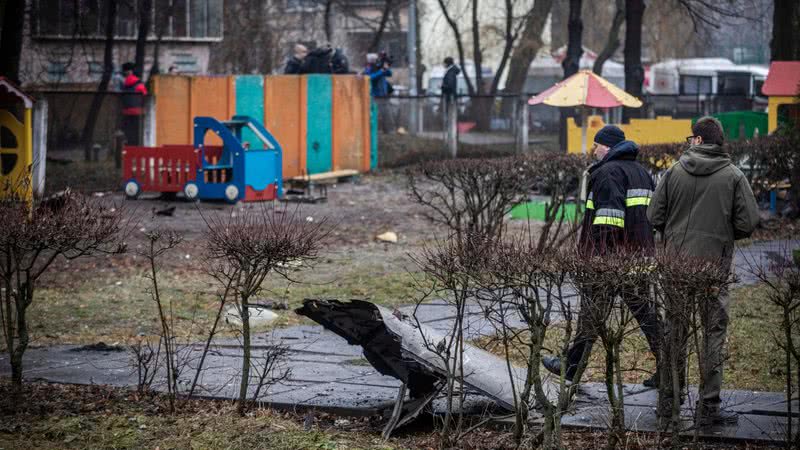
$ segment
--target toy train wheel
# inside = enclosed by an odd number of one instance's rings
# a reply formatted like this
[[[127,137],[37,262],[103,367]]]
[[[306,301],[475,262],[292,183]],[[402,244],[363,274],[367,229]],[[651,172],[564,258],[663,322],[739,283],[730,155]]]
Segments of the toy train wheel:
[[[183,193],[187,200],[193,201],[197,199],[199,194],[199,188],[195,182],[189,182],[184,185],[183,189]]]
[[[224,193],[225,199],[228,203],[236,203],[238,199],[239,195],[239,190],[237,186],[233,184],[230,184],[225,187]]]
[[[133,200],[137,199],[141,193],[141,189],[139,183],[134,180],[130,180],[124,185],[124,190],[126,198]]]

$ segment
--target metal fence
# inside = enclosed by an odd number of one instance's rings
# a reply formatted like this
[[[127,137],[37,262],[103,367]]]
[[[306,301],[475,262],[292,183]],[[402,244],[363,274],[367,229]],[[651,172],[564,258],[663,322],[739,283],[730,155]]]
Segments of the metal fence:
[[[447,100],[439,96],[397,96],[374,99],[378,110],[378,125],[380,156],[379,165],[389,165],[404,152],[441,151],[453,156],[493,153],[509,153],[526,151],[530,144],[544,140],[551,141],[558,129],[558,109],[546,106],[542,109],[551,115],[555,113],[555,121],[548,119],[547,126],[543,126],[539,112],[527,104],[530,95],[496,95],[492,96],[459,96]],[[537,116],[531,119],[530,115],[533,110]]]
[[[76,91],[35,91],[31,93],[38,98],[46,100],[48,105],[47,136],[47,143],[48,153],[78,151],[80,141],[94,96],[96,92]],[[110,148],[114,134],[120,125],[121,109],[121,94],[116,92],[109,92],[104,95],[92,136],[91,142],[97,144],[104,149]]]
[[[420,153],[422,148],[454,155],[525,152],[534,147],[545,146],[559,149],[562,113],[580,122],[580,109],[565,109],[544,105],[528,105],[527,101],[534,93],[519,95],[503,94],[492,96],[475,96],[459,95],[454,100],[453,116],[448,116],[446,107],[441,96],[396,96],[374,99],[378,110],[378,126],[380,155],[379,166],[390,166],[399,161],[405,162],[404,154]],[[642,108],[635,112],[635,117],[652,118],[659,116],[671,116],[675,118],[692,118],[724,112],[748,110],[764,111],[767,99],[732,95],[644,95]],[[602,116],[605,123],[623,123],[623,108],[593,109],[592,114]]]

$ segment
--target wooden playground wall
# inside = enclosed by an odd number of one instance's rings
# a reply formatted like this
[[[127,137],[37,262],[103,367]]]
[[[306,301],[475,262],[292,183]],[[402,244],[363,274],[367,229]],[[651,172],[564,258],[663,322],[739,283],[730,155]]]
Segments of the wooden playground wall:
[[[244,114],[259,118],[280,143],[283,150],[283,178],[332,170],[352,169],[365,172],[373,168],[377,157],[377,141],[373,135],[374,109],[371,104],[368,79],[352,75],[312,75],[308,76],[280,75],[263,77],[255,75],[223,76],[154,76],[154,85],[156,124],[156,145],[192,144],[192,121],[195,116],[210,116],[224,121],[235,114]],[[205,143],[219,145],[218,137],[208,135]],[[252,138],[245,133],[244,140]]]

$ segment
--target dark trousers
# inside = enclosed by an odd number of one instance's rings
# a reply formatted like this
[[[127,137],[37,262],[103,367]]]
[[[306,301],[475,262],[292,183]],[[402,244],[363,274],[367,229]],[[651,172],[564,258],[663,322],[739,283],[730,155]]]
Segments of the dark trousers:
[[[594,344],[598,337],[596,321],[600,317],[607,317],[607,313],[613,305],[614,297],[619,295],[638,323],[648,342],[651,351],[658,359],[663,333],[663,326],[655,305],[649,291],[649,283],[643,280],[638,282],[634,285],[625,287],[612,294],[608,293],[593,295],[589,289],[585,289],[579,314],[576,335],[572,345],[567,352],[567,362],[568,366],[566,374],[568,378],[573,378],[584,353],[590,354]]]
[[[128,115],[122,114],[121,128],[125,136],[127,145],[136,146],[140,145],[141,115]]]

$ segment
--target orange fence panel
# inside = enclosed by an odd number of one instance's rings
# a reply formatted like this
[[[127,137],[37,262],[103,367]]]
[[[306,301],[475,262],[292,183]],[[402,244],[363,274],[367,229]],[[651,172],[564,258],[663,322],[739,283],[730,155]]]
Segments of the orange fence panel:
[[[192,144],[192,122],[190,108],[191,84],[191,77],[177,76],[155,76],[153,83],[153,91],[156,101],[156,146],[171,144]]]
[[[369,170],[369,94],[368,85],[365,78],[351,76],[333,75],[333,111],[332,116],[333,170],[353,169],[364,172]]]
[[[191,125],[194,117],[201,116],[207,116],[222,120],[229,120],[235,113],[235,91],[234,78],[230,76],[197,76],[191,78],[190,113],[188,120]],[[222,141],[215,134],[207,133],[205,139],[205,145],[221,145]]]
[[[281,145],[283,152],[283,177],[288,178],[306,174],[306,99],[305,78],[294,75],[267,76],[265,81],[264,118],[264,125],[274,136]]]

